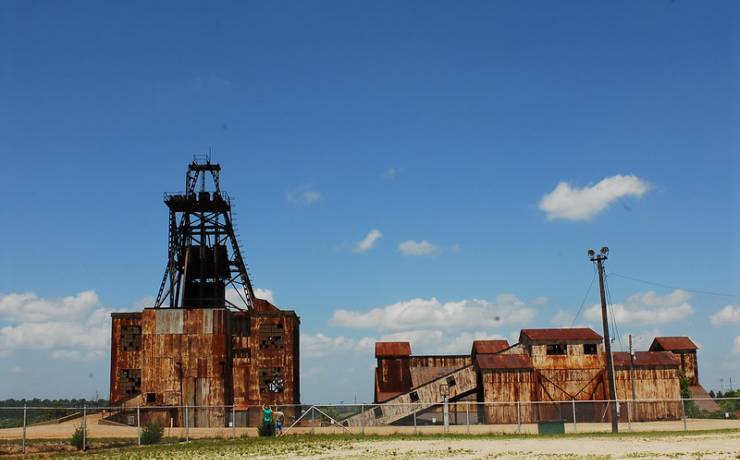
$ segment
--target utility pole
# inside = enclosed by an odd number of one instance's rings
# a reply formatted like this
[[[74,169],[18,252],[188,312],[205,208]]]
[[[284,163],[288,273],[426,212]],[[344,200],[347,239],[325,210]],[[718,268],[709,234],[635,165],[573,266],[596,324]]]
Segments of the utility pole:
[[[613,400],[611,407],[611,418],[612,432],[618,433],[618,416],[617,399],[614,376],[613,359],[611,349],[611,341],[609,331],[608,319],[604,281],[604,271],[603,262],[608,259],[609,248],[605,246],[600,249],[599,255],[591,248],[588,252],[588,256],[591,261],[596,263],[598,269],[600,293],[602,320],[604,339],[609,390],[608,399]]]

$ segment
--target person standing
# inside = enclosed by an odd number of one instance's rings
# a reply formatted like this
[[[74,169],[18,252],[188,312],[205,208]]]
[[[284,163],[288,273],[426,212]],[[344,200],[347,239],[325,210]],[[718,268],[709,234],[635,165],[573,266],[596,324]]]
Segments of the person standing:
[[[284,413],[281,411],[274,411],[273,414],[275,422],[275,428],[276,434],[275,432],[275,436],[282,435],[283,431],[282,430],[284,422]]]
[[[267,405],[263,405],[262,411],[263,415],[263,424],[265,428],[265,436],[273,436],[274,432],[273,421],[273,412],[271,408]]]

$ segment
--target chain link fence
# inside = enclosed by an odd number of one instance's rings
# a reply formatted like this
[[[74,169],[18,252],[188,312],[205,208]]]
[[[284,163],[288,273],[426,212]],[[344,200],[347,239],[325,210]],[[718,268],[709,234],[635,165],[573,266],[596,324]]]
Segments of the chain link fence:
[[[616,411],[621,431],[672,431],[740,429],[740,398],[602,401],[587,400],[522,402],[482,402],[469,401],[431,404],[427,403],[393,404],[329,404],[272,406],[271,435],[304,434],[442,434],[446,433],[469,434],[507,433],[536,434],[547,424],[568,433],[610,432],[612,412]],[[77,450],[70,442],[76,430],[81,437],[82,449],[142,444],[142,432],[155,423],[163,428],[163,442],[178,442],[201,438],[233,438],[259,435],[263,417],[262,406],[185,406],[89,407],[68,408],[50,407],[22,407],[0,408],[0,454]]]

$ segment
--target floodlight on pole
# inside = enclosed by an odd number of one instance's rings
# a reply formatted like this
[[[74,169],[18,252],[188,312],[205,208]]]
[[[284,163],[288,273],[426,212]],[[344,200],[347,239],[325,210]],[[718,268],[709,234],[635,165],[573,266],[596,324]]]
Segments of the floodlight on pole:
[[[609,392],[607,399],[615,401],[611,404],[611,416],[612,432],[618,432],[618,426],[619,410],[618,406],[613,364],[613,358],[611,348],[611,340],[609,330],[607,307],[604,280],[604,261],[608,259],[609,248],[606,246],[602,246],[598,255],[593,249],[589,249],[587,253],[590,261],[594,262],[597,266],[599,280],[601,307],[603,329]]]

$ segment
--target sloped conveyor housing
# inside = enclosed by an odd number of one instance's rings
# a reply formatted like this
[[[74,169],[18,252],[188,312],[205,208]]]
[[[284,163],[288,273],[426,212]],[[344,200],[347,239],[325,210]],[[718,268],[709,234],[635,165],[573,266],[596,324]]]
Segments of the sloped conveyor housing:
[[[347,426],[365,426],[388,425],[411,415],[415,412],[422,411],[443,403],[444,397],[441,391],[445,384],[448,390],[448,397],[450,401],[467,394],[477,389],[477,374],[474,365],[468,365],[423,384],[380,404],[376,405],[365,411],[344,420],[343,424]]]

